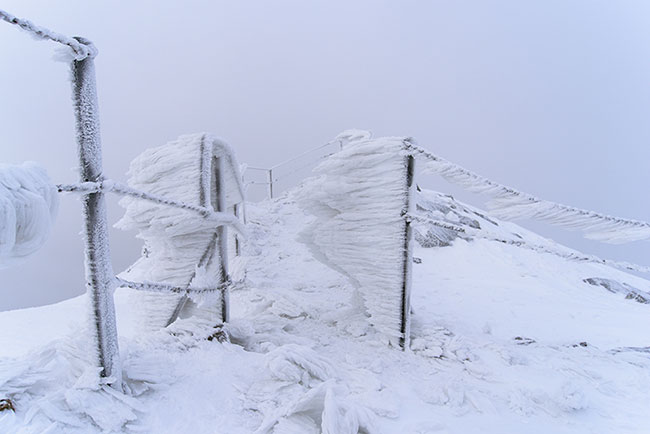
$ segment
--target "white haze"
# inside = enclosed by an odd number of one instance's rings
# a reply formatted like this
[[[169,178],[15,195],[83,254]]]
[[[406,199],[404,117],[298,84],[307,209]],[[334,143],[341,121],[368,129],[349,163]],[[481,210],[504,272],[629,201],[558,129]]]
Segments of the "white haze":
[[[647,202],[650,125],[646,118],[650,110],[650,4],[644,1],[406,1],[333,1],[143,2],[7,1],[0,8],[65,34],[86,36],[95,42],[101,53],[96,57],[106,176],[123,181],[129,161],[147,147],[160,145],[185,133],[209,131],[231,142],[240,161],[264,167],[325,142],[346,128],[365,128],[378,135],[408,135],[436,153],[488,177],[544,198],[623,217],[650,220],[650,207]],[[52,60],[55,44],[36,41],[7,23],[0,23],[0,163],[15,163],[34,159],[45,166],[56,183],[76,180],[76,149],[67,65]],[[54,231],[44,249],[24,265],[0,271],[0,310],[45,304],[83,293],[83,276],[80,205],[74,196],[64,196]],[[540,223],[526,226],[591,254],[650,264],[649,245],[642,242],[620,246],[601,245]],[[122,270],[139,255],[139,242],[130,234],[113,231],[111,241],[115,270]],[[461,192],[435,177],[419,176],[418,183],[466,198]],[[122,212],[111,197],[110,218],[115,222]]]

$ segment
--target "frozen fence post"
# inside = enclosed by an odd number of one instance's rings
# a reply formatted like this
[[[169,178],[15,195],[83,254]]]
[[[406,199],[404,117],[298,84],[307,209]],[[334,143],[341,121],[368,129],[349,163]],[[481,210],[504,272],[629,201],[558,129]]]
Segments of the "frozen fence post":
[[[339,140],[350,138],[341,151],[332,155],[314,170],[318,176],[306,181],[298,198],[302,207],[317,218],[304,232],[319,250],[325,263],[350,278],[350,282],[359,296],[369,324],[377,333],[377,337],[392,346],[406,350],[409,346],[412,245],[411,218],[414,161],[408,148],[412,139],[396,137],[372,139],[367,132],[351,131],[339,135]]]
[[[400,337],[399,345],[403,350],[409,347],[410,328],[410,306],[412,267],[413,258],[412,251],[412,238],[413,238],[411,225],[408,217],[412,210],[412,197],[414,170],[414,158],[410,155],[406,157],[406,187],[407,193],[405,196],[405,202],[402,214],[405,220],[404,241],[404,253],[403,272],[402,295]]]
[[[102,377],[111,377],[113,388],[121,389],[122,379],[117,336],[113,293],[115,286],[115,278],[110,261],[106,206],[103,193],[99,191],[83,195],[84,220],[85,264],[86,285],[92,308],[91,315],[98,348],[98,363],[103,369],[101,373]],[[73,98],[80,169],[80,182],[100,182],[103,178],[98,106],[95,77],[94,56],[97,52],[91,42],[81,37],[75,37],[77,41],[91,48],[94,54],[81,60],[74,60],[71,65],[72,73]]]
[[[212,206],[216,212],[226,212],[226,201],[225,170],[223,158],[212,157],[213,177],[214,183],[211,196]],[[217,240],[216,240],[219,257],[219,274],[221,278],[221,283],[225,283],[229,281],[228,262],[228,251],[227,228],[225,225],[220,225],[217,229]],[[224,323],[229,321],[229,294],[228,287],[226,284],[221,293],[221,318]]]

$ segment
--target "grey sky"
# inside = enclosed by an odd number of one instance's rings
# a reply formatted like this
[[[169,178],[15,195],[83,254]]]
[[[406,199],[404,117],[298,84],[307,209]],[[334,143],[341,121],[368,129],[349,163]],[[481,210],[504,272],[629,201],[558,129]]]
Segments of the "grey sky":
[[[621,216],[650,220],[647,196],[650,154],[650,2],[640,1],[360,1],[114,2],[5,0],[0,7],[64,34],[90,37],[101,51],[97,61],[105,171],[111,178],[124,180],[129,161],[145,148],[162,144],[184,133],[208,131],[227,139],[234,147],[241,162],[266,166],[325,142],[346,128],[370,129],[376,135],[409,135],[434,152],[498,181],[551,200]],[[67,65],[52,60],[55,44],[35,41],[12,26],[0,22],[0,161],[14,163],[32,159],[45,165],[56,183],[76,180],[76,154]],[[46,247],[24,265],[0,272],[0,310],[58,301],[83,292],[83,280],[80,207],[75,197],[64,196],[56,228]],[[536,224],[529,226],[592,254],[650,264],[648,242],[612,247],[580,240],[578,236]],[[115,231],[111,237],[115,269],[120,271],[139,255],[139,243],[131,235]],[[458,194],[457,190],[434,178],[420,177],[418,183]],[[111,219],[116,222],[122,209],[111,206]]]

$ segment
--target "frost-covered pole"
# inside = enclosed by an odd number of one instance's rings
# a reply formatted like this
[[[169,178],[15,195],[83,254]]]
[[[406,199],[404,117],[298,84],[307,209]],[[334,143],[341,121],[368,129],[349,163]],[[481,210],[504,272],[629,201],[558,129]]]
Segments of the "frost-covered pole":
[[[225,166],[223,158],[214,158],[213,162],[215,185],[215,192],[212,196],[215,202],[213,206],[217,212],[226,212],[226,206]],[[229,281],[228,258],[228,250],[227,225],[220,225],[217,229],[217,248],[219,256],[219,270],[221,278],[221,283],[225,283]],[[229,292],[227,284],[221,292],[222,296],[221,301],[221,318],[224,323],[229,321]]]
[[[92,306],[92,324],[97,341],[99,366],[103,368],[101,376],[111,378],[111,385],[118,390],[122,388],[122,379],[117,336],[113,293],[115,286],[115,277],[110,261],[106,206],[103,191],[83,194],[84,220],[85,264],[86,286]],[[91,42],[83,38],[74,38],[92,49],[93,55],[72,62],[72,76],[73,96],[81,182],[101,182],[103,177],[98,105],[95,77],[94,57],[97,52]]]
[[[273,199],[273,178],[272,169],[269,169],[269,198],[272,199]]]
[[[406,156],[406,187],[407,193],[403,213],[405,219],[403,275],[402,288],[401,306],[400,347],[405,350],[409,346],[410,334],[410,303],[411,289],[412,267],[413,258],[412,251],[412,229],[408,217],[412,212],[413,203],[412,199],[414,170],[414,158],[411,156]]]

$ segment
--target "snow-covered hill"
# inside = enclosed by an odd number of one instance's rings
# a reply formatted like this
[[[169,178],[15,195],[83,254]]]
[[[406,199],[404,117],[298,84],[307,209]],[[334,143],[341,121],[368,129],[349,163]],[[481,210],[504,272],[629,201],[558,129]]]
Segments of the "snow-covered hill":
[[[180,320],[167,329],[144,335],[137,332],[138,312],[132,311],[129,290],[119,289],[115,296],[127,394],[93,386],[96,373],[84,360],[84,297],[50,306],[0,313],[0,398],[11,398],[17,410],[0,413],[0,433],[90,433],[94,432],[211,433],[542,433],[650,433],[647,413],[650,391],[650,282],[615,269],[443,195],[429,191],[418,191],[415,225],[417,245],[414,252],[411,347],[406,353],[387,346],[376,336],[358,305],[353,285],[348,278],[319,259],[303,231],[315,218],[299,205],[305,187],[299,187],[276,200],[248,207],[249,236],[241,260],[247,267],[246,280],[232,291],[232,321],[228,326],[231,342],[222,342],[220,331],[199,320]]]

